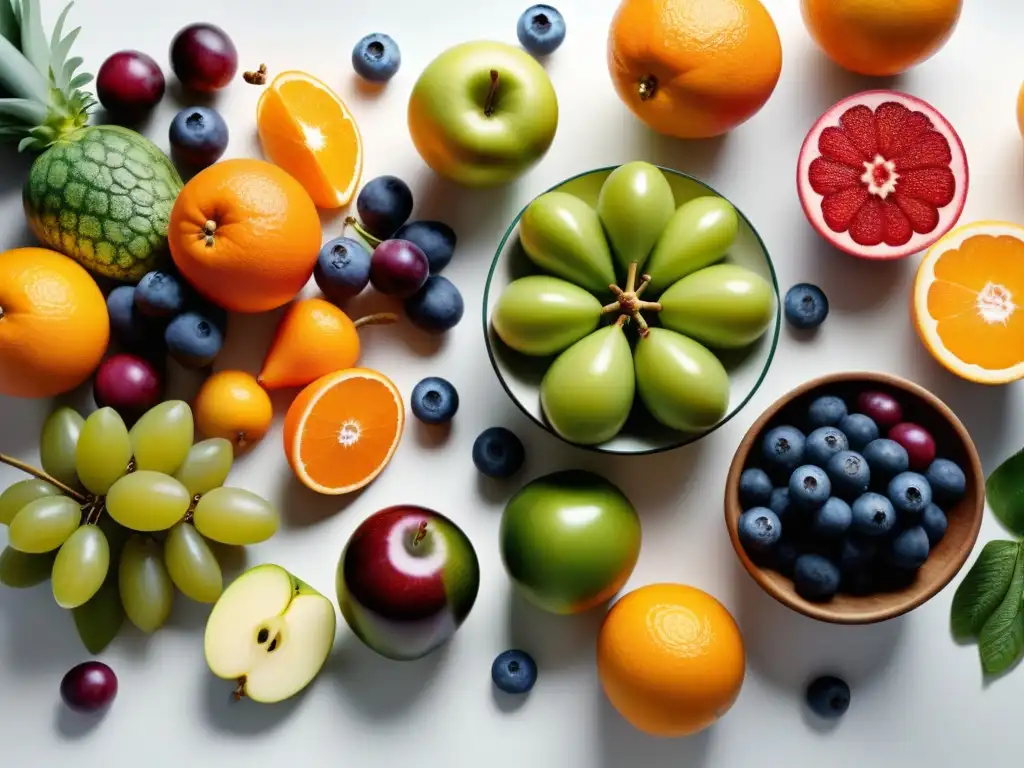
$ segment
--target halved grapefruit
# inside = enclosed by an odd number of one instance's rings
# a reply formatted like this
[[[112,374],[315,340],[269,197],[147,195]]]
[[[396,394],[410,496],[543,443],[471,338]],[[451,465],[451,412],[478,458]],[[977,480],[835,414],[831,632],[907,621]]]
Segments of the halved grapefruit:
[[[820,117],[805,139],[798,162],[797,183],[801,203],[812,226],[835,247],[859,258],[883,260],[900,259],[928,248],[954,226],[961,215],[966,200],[969,178],[967,159],[963,144],[951,124],[932,106],[915,97],[892,91],[879,90],[860,93],[840,101]]]
[[[915,281],[912,300],[913,317],[919,336],[934,357],[950,371],[968,380],[985,384],[1004,384],[1024,378],[1024,227],[1009,222],[981,221],[957,228],[936,242],[922,259]]]

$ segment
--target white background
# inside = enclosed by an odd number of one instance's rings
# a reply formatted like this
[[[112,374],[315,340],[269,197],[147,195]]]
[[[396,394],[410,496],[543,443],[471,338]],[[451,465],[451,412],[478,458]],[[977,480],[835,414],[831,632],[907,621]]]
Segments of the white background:
[[[406,131],[406,105],[414,79],[431,58],[450,45],[473,38],[515,41],[515,24],[526,0],[375,0],[172,0],[82,0],[70,20],[84,27],[77,50],[93,73],[113,50],[139,47],[166,65],[168,44],[179,27],[203,19],[221,24],[235,38],[243,68],[306,69],[334,86],[356,114],[364,137],[365,179],[389,172],[406,178],[417,197],[416,217],[440,216],[455,226],[460,244],[448,273],[467,297],[466,318],[440,345],[397,327],[365,331],[363,362],[392,376],[407,396],[420,377],[447,375],[462,392],[461,406],[450,435],[441,440],[409,421],[404,441],[388,469],[367,491],[347,502],[315,497],[294,482],[282,454],[279,428],[239,463],[230,479],[279,503],[285,523],[274,540],[248,550],[249,563],[278,562],[334,599],[334,567],[348,535],[369,513],[393,503],[412,502],[440,509],[463,525],[478,549],[484,572],[477,607],[449,647],[415,663],[386,662],[363,647],[340,621],[336,650],[319,679],[301,697],[274,707],[228,702],[231,684],[212,678],[203,661],[202,632],[207,609],[179,598],[168,626],[150,638],[128,628],[102,656],[120,677],[119,698],[100,722],[73,716],[60,705],[57,687],[65,670],[89,657],[45,585],[24,592],[0,589],[0,738],[6,764],[14,766],[343,766],[660,768],[664,766],[934,766],[1018,764],[1023,671],[983,686],[975,648],[954,645],[946,629],[954,585],[906,618],[859,629],[816,624],[774,603],[741,569],[725,534],[721,497],[728,464],[741,435],[764,407],[799,382],[828,371],[871,369],[906,375],[944,398],[970,429],[988,472],[1024,444],[1021,385],[989,389],[959,381],[930,360],[908,322],[909,287],[919,258],[873,266],[831,251],[807,225],[795,193],[794,170],[802,138],[817,116],[843,96],[871,87],[895,86],[932,102],[957,126],[969,154],[973,184],[962,222],[991,217],[1024,222],[1021,140],[1014,119],[1016,93],[1024,74],[1024,6],[1016,0],[971,0],[951,41],[938,56],[897,81],[863,79],[841,72],[817,52],[802,25],[796,0],[766,0],[784,40],[784,68],[777,92],[760,114],[725,139],[689,143],[659,138],[637,122],[615,96],[605,65],[605,41],[613,0],[559,0],[568,24],[568,40],[547,64],[561,104],[557,139],[543,162],[513,186],[488,192],[463,191],[435,178],[418,158]],[[510,218],[536,194],[573,173],[641,158],[694,174],[715,186],[746,213],[769,246],[783,289],[800,280],[821,284],[833,305],[828,323],[809,341],[784,331],[771,373],[752,402],[727,426],[695,446],[651,458],[603,458],[567,447],[530,424],[504,395],[488,364],[479,317],[485,271]],[[607,472],[636,503],[644,524],[644,547],[629,588],[664,579],[697,585],[723,600],[742,627],[748,651],[748,675],[737,705],[716,727],[688,740],[656,740],[635,733],[605,702],[594,671],[594,638],[602,613],[570,618],[544,616],[512,597],[498,557],[497,530],[503,503],[522,481],[570,465]],[[528,465],[516,482],[484,482],[470,462],[472,440],[493,423],[511,426],[528,444]],[[348,59],[355,40],[372,31],[389,32],[402,46],[402,69],[382,94],[369,96],[357,87]],[[495,654],[511,646],[525,647],[539,660],[540,680],[529,698],[511,711],[493,696],[488,667]],[[825,670],[843,674],[854,689],[851,709],[835,729],[821,729],[801,710],[804,682]],[[0,399],[0,450],[36,460],[36,434],[51,404]],[[278,314],[231,319],[228,344],[217,366],[257,371]],[[20,211],[20,188],[28,163],[7,151],[0,156],[0,247],[32,243]],[[217,99],[233,131],[228,156],[258,155],[253,111],[260,91],[239,80]],[[170,118],[183,104],[173,83],[147,131],[164,148]],[[176,393],[190,397],[197,382],[178,375]],[[981,540],[1003,535],[988,515]],[[338,217],[325,219],[325,238],[341,231]],[[0,467],[3,485],[21,478]],[[46,0],[47,26],[59,9]]]

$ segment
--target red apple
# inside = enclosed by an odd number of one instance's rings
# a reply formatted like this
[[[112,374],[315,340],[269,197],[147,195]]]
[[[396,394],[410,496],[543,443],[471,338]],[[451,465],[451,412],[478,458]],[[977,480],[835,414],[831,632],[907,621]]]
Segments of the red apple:
[[[455,632],[469,614],[479,590],[479,563],[471,542],[456,524],[438,512],[416,505],[400,505],[375,512],[357,528],[346,545],[338,565],[336,585],[341,612],[356,635],[371,649],[392,660],[410,660],[422,657],[444,644]]]

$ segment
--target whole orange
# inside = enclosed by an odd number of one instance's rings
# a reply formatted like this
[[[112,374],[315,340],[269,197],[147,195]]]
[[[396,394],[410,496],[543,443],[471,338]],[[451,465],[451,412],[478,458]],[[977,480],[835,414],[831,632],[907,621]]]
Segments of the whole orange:
[[[242,371],[227,370],[212,374],[203,384],[197,394],[193,407],[196,427],[206,437],[221,437],[231,442],[236,451],[241,451],[261,440],[270,428],[273,417],[273,407],[269,396],[252,375]]]
[[[40,248],[22,248],[0,253],[0,394],[25,398],[51,397],[68,391],[83,383],[98,366],[107,348],[109,337],[109,319],[104,298],[91,276],[74,261],[56,252]]]
[[[615,88],[623,102],[646,124],[659,133],[680,138],[705,138],[723,134],[749,119],[769,100],[781,74],[782,46],[774,21],[759,0],[623,0],[611,22],[608,43],[608,64]]]
[[[598,672],[605,693],[612,704],[626,720],[643,732],[658,736],[681,736],[695,733],[712,724],[728,711],[738,696],[745,674],[745,651],[739,628],[731,615],[714,597],[696,588],[679,584],[662,583],[641,587],[622,597],[609,611],[599,632],[597,651]]]
[[[805,23],[813,39],[834,62],[855,73],[872,76],[892,76],[903,72],[935,54],[951,36],[959,19],[963,0],[802,0],[801,7]]]
[[[252,159],[233,159],[214,164],[193,177],[182,189],[172,210],[168,231],[168,239],[172,255],[180,272],[203,296],[228,310],[249,313],[268,311],[284,305],[300,291],[312,275],[321,242],[321,227],[316,207],[305,189],[284,170],[268,162]]]

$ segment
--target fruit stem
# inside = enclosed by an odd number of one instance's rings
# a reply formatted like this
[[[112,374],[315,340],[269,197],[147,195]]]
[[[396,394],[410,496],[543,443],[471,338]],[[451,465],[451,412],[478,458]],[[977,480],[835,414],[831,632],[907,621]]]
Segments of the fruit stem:
[[[245,676],[238,678],[237,684],[232,694],[233,701],[239,701],[246,697],[245,686],[246,679]]]
[[[625,314],[620,314],[616,320],[614,325],[619,328],[623,328],[626,323],[630,318],[630,316]]]
[[[206,247],[211,247],[215,244],[214,234],[217,228],[217,223],[212,220],[207,220],[204,226],[203,231]]]
[[[85,510],[85,524],[97,525],[105,509],[105,500],[101,498],[94,498],[87,503]]]
[[[494,103],[499,83],[499,74],[497,70],[492,69],[490,72],[490,85],[484,107],[484,116],[491,117],[494,112]]]
[[[344,219],[344,225],[353,227],[356,231],[366,242],[371,248],[375,248],[383,241],[369,233],[355,217],[349,216]]]
[[[0,463],[6,464],[22,471],[48,483],[58,488],[66,495],[82,505],[87,504],[90,500],[88,497],[68,486],[44,472],[14,458],[0,453]]]
[[[657,79],[652,75],[648,75],[640,79],[637,88],[637,92],[639,97],[642,102],[648,101],[656,95],[658,88]]]
[[[638,263],[634,261],[630,263],[628,270],[625,291],[627,294],[631,293],[635,293],[636,282],[636,278],[638,267]]]
[[[634,293],[637,298],[639,298],[649,285],[652,279],[649,274],[642,274],[641,277],[641,283],[636,289]]]
[[[376,313],[355,319],[354,324],[357,329],[364,326],[377,325],[393,324],[398,322],[398,317],[395,313],[384,312],[380,313]]]

